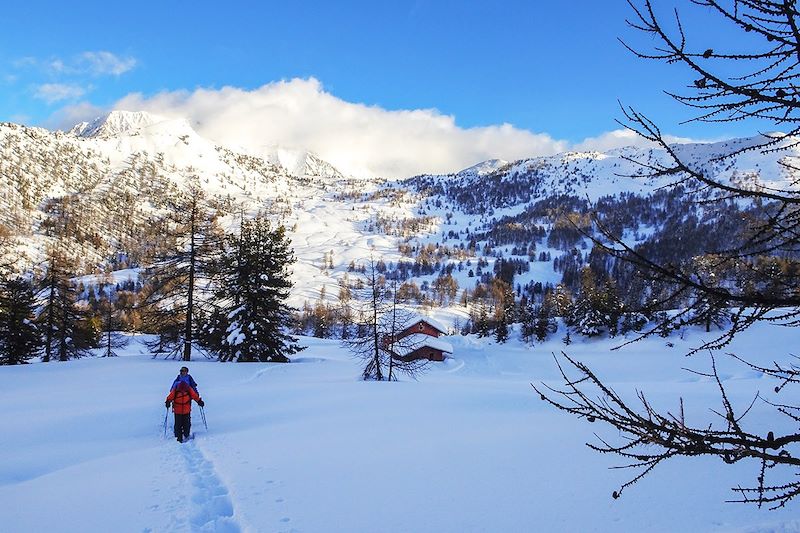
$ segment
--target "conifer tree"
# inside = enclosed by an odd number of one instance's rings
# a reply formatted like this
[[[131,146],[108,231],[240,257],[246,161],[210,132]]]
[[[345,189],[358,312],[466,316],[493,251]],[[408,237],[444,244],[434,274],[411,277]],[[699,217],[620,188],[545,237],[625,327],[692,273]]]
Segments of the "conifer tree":
[[[606,323],[601,306],[601,295],[595,282],[593,272],[587,267],[582,270],[581,277],[581,285],[579,295],[575,302],[572,312],[571,322],[574,326],[575,332],[587,337],[597,336],[601,334]]]
[[[123,326],[119,311],[116,306],[109,296],[103,293],[98,304],[99,317],[101,325],[101,339],[100,343],[103,349],[103,357],[113,357],[118,355],[117,350],[127,345],[127,339],[119,333]]]
[[[610,278],[606,278],[606,280],[600,288],[599,298],[600,300],[599,305],[603,315],[605,326],[612,337],[616,336],[619,332],[619,323],[623,313],[624,307],[622,300],[619,295],[614,282]]]
[[[349,277],[346,272],[344,277],[339,280],[338,305],[337,311],[339,316],[341,328],[341,333],[340,338],[344,340],[351,338],[351,329],[353,325],[353,318],[349,303],[352,297],[350,286]]]
[[[785,185],[771,187],[757,181],[744,183],[708,170],[750,150],[770,153],[795,147],[800,130],[800,87],[795,82],[800,72],[799,8],[794,0],[776,1],[697,0],[686,4],[683,9],[702,9],[713,16],[708,21],[739,32],[739,39],[709,42],[711,27],[693,35],[681,21],[682,10],[663,10],[657,0],[631,0],[632,15],[627,24],[645,36],[647,51],[625,44],[639,57],[682,68],[695,80],[671,96],[697,113],[694,121],[716,123],[756,120],[755,129],[777,131],[755,137],[753,142],[732,143],[707,161],[687,157],[688,151],[677,150],[657,124],[633,108],[623,108],[631,129],[664,151],[665,161],[637,161],[651,178],[672,178],[674,192],[694,198],[706,213],[735,203],[753,206],[749,215],[738,219],[736,239],[697,251],[693,256],[714,253],[713,271],[723,275],[723,280],[706,277],[689,261],[672,261],[653,249],[632,245],[597,219],[604,241],[594,243],[662,285],[664,292],[650,308],[678,308],[680,312],[654,317],[658,324],[642,335],[664,333],[699,305],[734,306],[730,330],[692,351],[725,348],[737,334],[756,323],[771,322],[797,328],[800,315],[800,283],[797,272],[800,237],[796,229],[800,213],[800,169],[791,154],[780,160]],[[562,387],[534,386],[543,401],[587,421],[609,424],[620,436],[590,446],[601,453],[619,455],[626,468],[636,469],[633,477],[611,494],[615,499],[662,463],[678,457],[716,457],[729,465],[752,462],[755,480],[750,484],[733,483],[737,501],[782,508],[800,496],[797,423],[800,406],[796,400],[800,373],[794,361],[779,362],[782,346],[765,364],[736,353],[736,360],[774,381],[774,389],[752,391],[755,400],[739,405],[729,394],[729,385],[719,374],[713,357],[708,375],[716,382],[720,397],[708,408],[719,415],[716,419],[691,420],[681,405],[677,416],[639,391],[632,398],[619,394],[585,364],[565,355],[568,365],[561,365]],[[775,410],[774,427],[765,428],[750,410],[758,399]],[[769,258],[783,257],[792,267],[777,272]],[[697,296],[686,306],[686,294]]]
[[[44,301],[36,320],[38,327],[43,334],[44,348],[43,361],[48,362],[57,357],[60,362],[88,355],[88,349],[96,345],[97,338],[91,327],[84,308],[78,305],[76,287],[70,278],[76,269],[73,261],[57,246],[53,246],[49,249],[45,274],[39,285],[39,293]]]
[[[320,289],[320,296],[312,311],[312,336],[319,338],[327,338],[332,335],[334,318],[332,310],[325,302],[326,294],[325,285]]]
[[[521,326],[521,336],[523,341],[527,342],[531,342],[535,335],[536,307],[533,298],[523,297],[520,303],[520,314],[519,318]]]
[[[549,335],[556,332],[557,326],[550,307],[549,302],[545,300],[535,311],[535,323],[533,332],[538,341],[542,342],[546,340]]]
[[[38,355],[42,346],[41,337],[34,321],[35,317],[36,300],[32,285],[27,279],[17,278],[3,281],[0,285],[0,365],[22,364]]]
[[[363,362],[362,380],[391,381],[397,379],[397,371],[413,377],[423,370],[429,361],[422,359],[407,359],[402,356],[414,348],[410,336],[404,339],[398,338],[403,326],[409,322],[412,316],[401,304],[396,281],[389,285],[384,277],[379,273],[374,259],[370,258],[365,269],[365,280],[353,292],[354,297],[351,301],[351,313],[356,321],[356,335],[348,339],[343,339],[343,343],[355,357]]]
[[[550,302],[550,307],[553,311],[554,315],[561,317],[569,324],[573,313],[573,297],[569,290],[564,285],[560,284],[544,297]]]
[[[361,377],[365,380],[382,381],[388,377],[384,370],[388,363],[388,358],[392,356],[386,351],[383,339],[385,335],[382,319],[387,310],[388,292],[385,278],[379,274],[374,259],[370,258],[365,274],[365,280],[362,286],[354,291],[356,296],[352,303],[354,309],[352,314],[356,317],[357,330],[355,337],[344,341],[345,345],[355,357],[363,361],[364,365]]]
[[[723,328],[728,321],[730,314],[728,308],[729,304],[725,298],[719,295],[698,290],[692,291],[694,301],[687,311],[688,318],[687,323],[701,325],[710,333],[712,324],[718,328]],[[692,258],[695,275],[703,281],[704,285],[718,289],[721,281],[726,275],[716,269],[716,265],[723,262],[712,254]]]
[[[488,307],[484,301],[480,300],[473,307],[471,314],[474,332],[477,332],[478,337],[488,337],[491,330]]]
[[[514,293],[511,285],[501,280],[494,280],[494,292],[497,293],[495,313],[495,340],[499,343],[504,343],[508,340],[509,334],[509,326],[514,322],[515,316],[515,306]]]
[[[274,229],[266,218],[259,216],[251,220],[243,221],[239,234],[227,237],[217,276],[215,297],[221,312],[218,327],[225,325],[224,334],[220,336],[222,346],[208,346],[212,351],[217,353],[221,361],[231,361],[290,362],[290,356],[303,349],[288,331],[293,322],[293,310],[286,302],[291,288],[290,267],[296,261],[283,225]]]
[[[171,233],[163,237],[168,243],[164,251],[146,271],[146,284],[140,304],[145,330],[159,335],[157,340],[148,344],[156,354],[165,353],[167,357],[179,358],[185,361],[191,360],[192,349],[201,333],[203,322],[213,311],[210,300],[209,282],[219,249],[221,235],[216,223],[216,212],[206,205],[205,195],[197,183],[193,183],[177,200],[170,202]]]

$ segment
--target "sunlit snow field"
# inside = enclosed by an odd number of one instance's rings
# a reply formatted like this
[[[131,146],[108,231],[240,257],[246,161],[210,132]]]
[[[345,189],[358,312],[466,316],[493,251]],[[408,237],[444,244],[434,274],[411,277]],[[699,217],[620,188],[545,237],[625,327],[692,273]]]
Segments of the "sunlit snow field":
[[[675,410],[682,395],[690,421],[698,423],[715,418],[708,408],[720,406],[715,382],[682,369],[709,370],[709,355],[683,356],[699,340],[699,333],[644,341],[612,352],[619,340],[583,341],[562,345],[563,330],[546,343],[529,348],[516,341],[503,345],[472,337],[449,337],[455,349],[454,359],[432,365],[419,379],[385,383],[359,381],[359,366],[336,341],[301,338],[308,347],[290,364],[221,364],[199,358],[188,364],[206,404],[207,432],[195,406],[193,416],[194,441],[179,445],[171,436],[171,413],[168,418],[168,438],[164,439],[165,397],[181,363],[150,358],[135,341],[121,357],[0,368],[0,532],[160,532],[183,531],[324,532],[741,531],[800,531],[800,501],[775,512],[730,502],[732,486],[755,484],[758,464],[727,465],[711,458],[676,459],[661,466],[614,501],[610,494],[635,474],[609,468],[623,463],[617,458],[598,455],[585,446],[596,431],[605,438],[619,439],[615,431],[553,411],[533,392],[530,383],[559,384],[552,352],[563,350],[588,363],[621,394],[632,399],[640,389],[658,406]],[[799,338],[795,329],[761,325],[739,337],[730,350],[769,363],[775,358],[787,361]],[[736,408],[745,409],[756,391],[772,399],[774,382],[720,354],[717,364]],[[758,400],[750,417],[753,430],[796,431],[787,420],[776,418],[772,409]],[[777,400],[797,404],[796,392],[787,387]]]

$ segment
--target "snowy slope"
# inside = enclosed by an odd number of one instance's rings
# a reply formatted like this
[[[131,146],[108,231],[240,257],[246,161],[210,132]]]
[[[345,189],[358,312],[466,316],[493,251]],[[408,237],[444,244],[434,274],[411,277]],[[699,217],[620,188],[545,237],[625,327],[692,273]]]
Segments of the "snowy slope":
[[[322,286],[327,286],[329,299],[351,263],[374,257],[395,263],[402,258],[397,246],[441,242],[450,230],[460,234],[449,243],[458,246],[466,228],[476,232],[493,219],[519,213],[534,202],[556,194],[571,194],[592,200],[621,192],[649,193],[664,183],[633,177],[644,172],[632,159],[656,164],[667,160],[663,151],[626,148],[606,152],[573,152],[512,162],[489,160],[452,175],[421,176],[407,181],[360,180],[348,177],[306,150],[267,146],[257,153],[219,145],[198,135],[186,120],[165,118],[142,112],[114,111],[90,123],[77,125],[69,134],[9,124],[0,124],[0,173],[8,180],[0,181],[0,221],[19,235],[18,249],[24,253],[20,269],[40,263],[43,250],[51,240],[41,228],[50,200],[71,196],[80,199],[82,234],[93,237],[80,243],[78,255],[85,259],[84,270],[91,273],[125,242],[136,241],[137,232],[152,216],[164,213],[166,201],[193,180],[200,184],[217,205],[231,210],[222,222],[233,225],[242,205],[247,213],[262,211],[287,227],[298,259],[293,277],[296,286],[291,302],[295,307],[316,299]],[[793,147],[774,153],[747,152],[732,160],[709,165],[712,175],[724,180],[740,180],[755,176],[776,189],[787,185],[778,163],[781,158],[800,156],[800,149]],[[703,145],[682,145],[675,148],[694,164],[701,165],[728,148],[758,141],[754,138]],[[401,223],[423,214],[431,219],[418,231],[391,234],[378,225],[379,220]],[[531,271],[522,281],[558,282],[561,277],[550,262],[532,262]],[[472,192],[479,200],[469,212],[445,195],[456,188]],[[459,272],[462,287],[475,281],[466,277],[469,267]],[[441,196],[428,196],[431,185],[441,188]],[[118,234],[128,221],[134,221],[128,234]]]
[[[68,533],[218,531],[222,532],[345,531],[423,532],[512,531],[636,532],[715,531],[721,532],[800,531],[795,505],[775,512],[725,502],[736,484],[755,482],[757,464],[728,465],[706,458],[670,460],[615,501],[610,494],[633,475],[627,470],[608,470],[620,462],[590,451],[583,443],[594,439],[593,432],[614,440],[616,433],[553,411],[532,392],[530,382],[559,383],[551,353],[564,349],[592,366],[618,393],[630,398],[643,389],[654,405],[675,409],[682,396],[690,421],[712,420],[707,406],[718,406],[716,383],[680,369],[709,370],[706,356],[682,357],[700,339],[693,331],[669,348],[658,338],[611,352],[609,340],[577,342],[567,348],[556,340],[531,348],[513,343],[500,347],[485,339],[450,337],[455,358],[435,365],[417,381],[389,383],[361,382],[355,362],[333,341],[302,339],[309,347],[290,364],[222,364],[201,360],[188,364],[206,402],[207,432],[196,409],[193,417],[196,440],[182,445],[163,437],[164,397],[181,363],[152,359],[132,343],[124,357],[0,368],[0,403],[3,407],[0,472],[0,531],[56,531]],[[737,338],[730,351],[762,357],[765,363],[788,357],[781,347],[796,344],[796,330],[762,325]],[[773,382],[724,358],[717,361],[735,407],[748,406],[756,389],[773,401]],[[775,418],[774,411],[759,402],[750,417],[757,430],[784,430],[787,420]]]
[[[525,159],[509,163],[503,161],[491,160],[450,175],[428,175],[415,178],[428,183],[440,183],[446,186],[455,183],[465,187],[480,187],[489,180],[510,183],[516,182],[527,183],[538,198],[555,194],[572,194],[594,201],[603,196],[627,192],[647,194],[671,182],[669,178],[654,180],[644,178],[650,171],[647,167],[669,166],[673,163],[665,150],[628,147],[602,152],[567,152],[555,155]],[[783,148],[765,154],[758,151],[747,151],[732,158],[719,161],[714,159],[735,150],[765,142],[763,136],[712,143],[674,145],[673,149],[689,166],[723,182],[739,179],[743,176],[755,176],[766,186],[779,189],[791,187],[780,161],[796,162],[800,155],[800,147],[790,139],[782,143]]]
[[[84,138],[98,138],[133,134],[140,130],[168,120],[161,116],[146,112],[113,111],[96,118],[90,122],[81,122],[69,130],[69,133]]]
[[[162,212],[165,201],[186,187],[188,182],[195,180],[218,206],[231,205],[231,214],[223,223],[233,223],[241,205],[249,213],[264,211],[289,228],[291,238],[296,242],[297,272],[310,274],[295,276],[299,295],[308,294],[313,299],[321,286],[318,282],[322,257],[332,249],[341,250],[336,259],[341,272],[353,257],[355,251],[367,256],[373,248],[391,253],[395,243],[384,245],[382,235],[365,231],[366,221],[384,209],[385,202],[378,202],[355,211],[351,191],[358,198],[376,188],[380,182],[351,179],[344,176],[329,164],[310,153],[285,150],[266,158],[218,145],[198,135],[186,120],[161,118],[152,114],[115,111],[89,124],[79,125],[67,134],[11,124],[0,125],[0,172],[13,180],[0,183],[0,223],[6,223],[20,235],[19,250],[26,252],[19,268],[27,268],[41,261],[41,255],[50,240],[38,227],[45,218],[44,207],[50,199],[76,194],[83,202],[82,215],[83,233],[99,234],[104,242],[96,247],[85,243],[79,255],[86,260],[85,269],[90,272],[107,257],[121,239],[116,234],[120,219],[146,225],[148,216]],[[336,279],[324,273],[324,281],[335,285]],[[301,305],[304,299],[297,299],[294,304]],[[398,211],[387,206],[388,213]]]

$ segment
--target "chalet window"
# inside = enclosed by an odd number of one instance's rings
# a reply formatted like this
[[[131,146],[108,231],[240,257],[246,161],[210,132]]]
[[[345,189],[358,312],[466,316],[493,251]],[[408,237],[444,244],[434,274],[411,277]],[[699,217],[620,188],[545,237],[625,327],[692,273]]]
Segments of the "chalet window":
[[[420,322],[418,325],[418,329],[421,331],[425,330],[424,329],[424,324]]]

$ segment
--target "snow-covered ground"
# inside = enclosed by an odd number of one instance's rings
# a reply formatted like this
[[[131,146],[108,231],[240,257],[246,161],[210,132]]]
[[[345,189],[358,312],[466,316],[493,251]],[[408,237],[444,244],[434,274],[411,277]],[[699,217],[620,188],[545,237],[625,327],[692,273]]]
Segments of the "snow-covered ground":
[[[715,383],[680,367],[708,370],[708,355],[682,355],[698,342],[698,332],[681,338],[647,340],[613,352],[614,340],[577,341],[565,348],[561,333],[548,342],[530,348],[516,342],[499,346],[487,339],[448,337],[455,350],[454,359],[435,364],[416,381],[381,383],[358,381],[359,367],[336,342],[302,338],[309,347],[290,364],[222,364],[199,359],[188,364],[206,404],[207,432],[195,407],[193,426],[197,438],[183,445],[164,437],[164,398],[181,362],[150,359],[135,341],[122,357],[0,368],[0,532],[163,532],[180,531],[327,532],[738,531],[800,531],[797,503],[776,512],[723,501],[734,497],[730,487],[755,483],[757,464],[728,465],[709,458],[676,459],[658,468],[615,501],[610,494],[633,475],[630,471],[608,469],[621,463],[586,448],[595,431],[611,440],[619,437],[610,429],[580,421],[549,408],[531,389],[530,382],[558,383],[552,352],[565,351],[587,362],[621,394],[631,398],[637,389],[645,391],[655,405],[676,409],[682,395],[691,422],[712,418],[707,407],[719,405]],[[766,361],[787,358],[798,337],[796,329],[762,326],[740,336],[730,350]],[[746,408],[756,390],[772,399],[774,382],[720,355],[719,369],[736,407]],[[758,401],[750,418],[757,429],[786,430],[785,422]],[[797,404],[797,396],[779,399]]]

